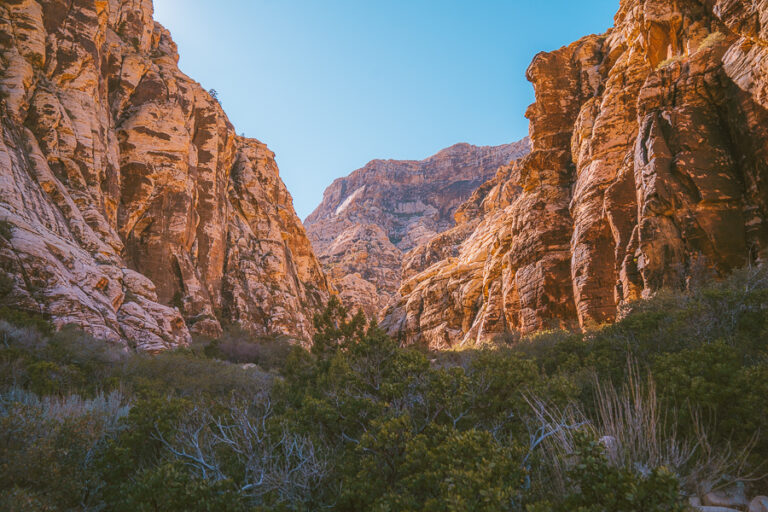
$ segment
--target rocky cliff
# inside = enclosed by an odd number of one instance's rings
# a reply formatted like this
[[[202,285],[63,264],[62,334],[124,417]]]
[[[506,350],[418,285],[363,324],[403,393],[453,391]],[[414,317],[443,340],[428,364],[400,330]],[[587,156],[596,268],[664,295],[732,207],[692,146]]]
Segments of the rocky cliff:
[[[375,160],[344,178],[337,179],[324,193],[323,201],[305,222],[310,240],[332,282],[346,304],[353,309],[362,308],[370,317],[376,317],[399,288],[403,254],[453,226],[453,213],[470,196],[476,188],[493,176],[499,167],[528,153],[529,143],[527,139],[516,143],[493,147],[479,147],[466,144],[457,144],[421,161]]]
[[[0,5],[0,279],[0,303],[49,314],[57,325],[74,323],[103,338],[152,351],[185,344],[192,331],[216,336],[224,323],[235,322],[259,334],[283,334],[307,339],[311,330],[311,314],[328,296],[327,282],[279,175],[272,153],[259,141],[238,137],[217,101],[179,70],[177,50],[168,32],[152,20],[152,0],[4,0]]]
[[[527,111],[533,152],[478,191],[458,226],[406,256],[401,296],[386,313],[385,326],[409,343],[420,342],[436,347],[481,342],[503,331],[529,332],[550,327],[586,327],[614,320],[621,305],[667,286],[681,286],[698,273],[722,274],[735,267],[766,260],[768,256],[768,0],[622,0],[613,28],[603,35],[586,37],[562,49],[537,55],[526,74],[535,87],[536,101]]]

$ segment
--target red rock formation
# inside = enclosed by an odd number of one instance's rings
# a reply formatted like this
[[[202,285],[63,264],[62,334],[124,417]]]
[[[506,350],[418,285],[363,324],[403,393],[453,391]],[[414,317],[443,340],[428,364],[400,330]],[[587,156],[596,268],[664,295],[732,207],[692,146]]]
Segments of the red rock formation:
[[[527,153],[530,145],[527,140],[497,147],[478,147],[467,144],[454,145],[423,161],[374,160],[345,178],[338,179],[325,191],[323,201],[305,222],[310,239],[326,271],[346,304],[353,309],[361,308],[371,317],[377,316],[400,286],[400,274],[403,253],[453,226],[455,209],[479,186],[493,175],[499,167]]]
[[[613,28],[601,36],[590,36],[554,52],[538,54],[527,72],[536,92],[536,102],[528,111],[533,152],[520,162],[520,174],[509,179],[522,190],[510,204],[494,206],[474,226],[446,235],[406,256],[405,282],[399,300],[388,310],[385,325],[411,342],[419,341],[436,346],[480,342],[506,329],[528,332],[553,326],[594,325],[614,320],[620,305],[666,286],[678,286],[702,269],[719,274],[750,262],[765,262],[768,250],[768,1],[623,0]],[[496,191],[499,183],[486,188]]]
[[[278,333],[308,338],[311,313],[328,295],[327,283],[279,175],[272,153],[259,141],[238,137],[217,101],[179,70],[176,46],[165,29],[153,21],[151,0],[4,0],[0,6],[0,250],[0,269],[13,284],[0,300],[50,314],[57,325],[74,323],[107,340],[125,340],[142,349],[156,350],[187,343],[190,330],[213,335],[221,331],[221,322],[237,322],[259,334]]]

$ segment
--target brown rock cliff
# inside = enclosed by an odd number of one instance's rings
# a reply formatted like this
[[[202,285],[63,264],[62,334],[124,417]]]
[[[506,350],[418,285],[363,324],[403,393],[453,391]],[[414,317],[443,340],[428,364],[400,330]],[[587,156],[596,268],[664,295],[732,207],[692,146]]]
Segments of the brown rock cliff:
[[[536,102],[528,109],[532,153],[519,162],[518,169],[478,193],[506,197],[502,202],[494,200],[442,236],[406,256],[401,296],[388,310],[383,325],[409,342],[422,342],[437,347],[485,341],[499,332],[517,330],[525,333],[549,327],[590,326],[614,320],[620,305],[666,286],[680,286],[697,273],[721,274],[748,263],[764,262],[768,256],[768,1],[622,0],[613,28],[601,36],[590,36],[553,52],[538,54],[527,72],[536,92]],[[501,185],[520,192],[500,194]]]
[[[307,339],[311,330],[311,314],[329,296],[326,280],[278,173],[272,153],[259,141],[238,137],[217,101],[179,70],[177,50],[167,31],[152,20],[152,0],[4,0],[0,6],[0,184],[0,270],[12,283],[0,301],[49,314],[57,325],[74,323],[107,340],[126,341],[143,350],[158,350],[187,343],[190,330],[216,336],[223,322],[236,322],[260,334],[283,334]]]

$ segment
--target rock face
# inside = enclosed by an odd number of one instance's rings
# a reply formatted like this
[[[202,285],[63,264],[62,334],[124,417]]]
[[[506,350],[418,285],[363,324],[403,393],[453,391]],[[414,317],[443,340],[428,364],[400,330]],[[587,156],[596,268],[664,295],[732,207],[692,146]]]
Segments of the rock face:
[[[621,305],[667,286],[679,286],[699,271],[722,273],[750,262],[764,262],[768,256],[768,1],[726,0],[622,0],[613,28],[601,36],[589,36],[556,51],[537,55],[526,74],[535,87],[536,101],[528,110],[532,153],[477,192],[458,226],[405,257],[404,281],[397,301],[388,309],[384,325],[409,343],[421,342],[436,347],[482,342],[503,331],[529,332],[550,327],[590,326],[614,320]]]
[[[257,333],[309,337],[312,311],[328,297],[328,285],[279,175],[272,153],[257,140],[238,137],[217,101],[179,70],[177,50],[167,31],[152,20],[152,0],[4,0],[0,6],[0,279],[4,284],[0,302],[50,314],[56,325],[74,323],[103,338],[152,351],[188,343],[190,331],[218,335],[222,322],[236,322]]]
[[[453,226],[453,214],[475,189],[493,176],[499,167],[528,153],[530,143],[526,139],[516,143],[494,147],[479,147],[466,144],[457,144],[421,161],[374,160],[345,178],[337,179],[324,193],[323,201],[304,223],[313,246],[332,282],[346,304],[353,309],[361,308],[371,317],[377,316],[399,287],[403,254]]]

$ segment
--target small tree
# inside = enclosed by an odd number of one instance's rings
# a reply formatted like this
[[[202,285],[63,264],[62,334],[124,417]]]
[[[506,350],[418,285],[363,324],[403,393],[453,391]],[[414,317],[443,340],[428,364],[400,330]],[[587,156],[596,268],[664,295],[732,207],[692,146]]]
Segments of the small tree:
[[[364,313],[360,310],[350,318],[346,309],[335,295],[329,301],[324,311],[315,315],[313,321],[316,333],[313,337],[312,353],[322,357],[329,356],[341,349],[347,349],[361,341],[365,337],[367,320]]]

